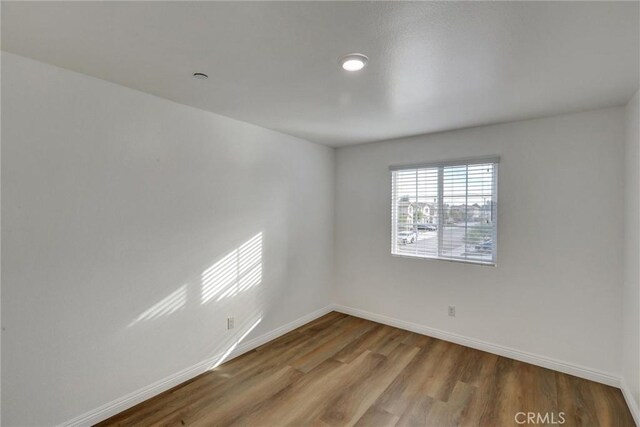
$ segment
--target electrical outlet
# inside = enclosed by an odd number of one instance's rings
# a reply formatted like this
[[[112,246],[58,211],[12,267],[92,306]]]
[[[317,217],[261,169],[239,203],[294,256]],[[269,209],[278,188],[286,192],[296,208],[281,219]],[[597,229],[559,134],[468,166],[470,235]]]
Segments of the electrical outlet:
[[[448,315],[452,317],[455,317],[456,315],[456,311],[455,306],[449,306],[448,309]]]
[[[229,330],[234,328],[234,317],[228,317],[227,320],[227,329],[229,329]]]

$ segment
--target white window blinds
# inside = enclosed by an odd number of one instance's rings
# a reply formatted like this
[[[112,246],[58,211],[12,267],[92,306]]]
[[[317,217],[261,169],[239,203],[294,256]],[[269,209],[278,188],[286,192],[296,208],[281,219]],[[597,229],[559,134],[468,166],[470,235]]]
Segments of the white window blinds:
[[[464,161],[390,168],[392,176],[392,253],[396,255],[452,260],[494,265],[496,258],[497,206],[497,158]]]

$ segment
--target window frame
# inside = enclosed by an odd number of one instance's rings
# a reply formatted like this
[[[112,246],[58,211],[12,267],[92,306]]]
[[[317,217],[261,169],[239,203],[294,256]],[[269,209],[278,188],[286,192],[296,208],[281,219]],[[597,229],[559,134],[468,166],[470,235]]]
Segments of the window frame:
[[[489,157],[479,157],[428,163],[393,165],[389,167],[391,186],[391,210],[390,214],[391,222],[391,255],[395,257],[455,262],[476,265],[497,267],[498,209],[498,180],[500,159],[497,155]],[[452,256],[446,257],[441,256],[444,229],[442,228],[444,207],[444,170],[447,167],[480,165],[478,164],[492,164],[493,168],[492,179],[491,216],[493,224],[491,235],[493,244],[492,246],[491,259],[487,261]],[[438,168],[437,196],[438,228],[438,256],[406,253],[399,253],[397,235],[398,231],[397,212],[396,188],[394,186],[394,172],[407,170],[434,169]],[[465,181],[468,186],[468,176]]]

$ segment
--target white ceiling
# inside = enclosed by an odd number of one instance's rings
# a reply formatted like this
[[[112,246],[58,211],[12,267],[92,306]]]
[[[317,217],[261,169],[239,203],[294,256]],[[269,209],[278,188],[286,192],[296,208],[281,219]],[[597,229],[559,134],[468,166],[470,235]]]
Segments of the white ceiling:
[[[113,2],[2,2],[2,49],[144,91],[165,98],[325,144],[337,146],[622,104],[638,89],[639,59],[639,4],[635,2],[473,2],[469,3],[449,2]],[[359,74],[348,74],[337,67],[338,56],[357,51],[370,56],[369,66]],[[192,72],[205,72],[211,77],[205,82],[192,79]]]

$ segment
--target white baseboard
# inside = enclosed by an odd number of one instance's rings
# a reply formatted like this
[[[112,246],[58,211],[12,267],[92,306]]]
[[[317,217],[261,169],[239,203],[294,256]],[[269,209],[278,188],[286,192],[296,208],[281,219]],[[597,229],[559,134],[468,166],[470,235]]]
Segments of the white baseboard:
[[[616,387],[621,387],[620,379],[618,376],[567,362],[523,351],[452,333],[397,319],[346,306],[334,304],[333,310],[358,317],[406,330],[429,336],[491,353],[550,369]]]
[[[640,426],[640,409],[638,406],[638,404],[632,395],[624,378],[622,378],[620,387],[622,391],[623,395],[630,410],[634,419],[636,426]]]
[[[535,365],[616,387],[620,387],[636,423],[640,427],[640,412],[625,383],[618,376],[551,358],[483,341],[370,312],[341,305],[334,304],[322,308],[240,345],[229,354],[226,360],[230,360],[272,340],[333,310],[343,313],[462,345]],[[76,427],[93,425],[205,372],[223,355],[219,354],[147,386],[61,424],[61,426]]]
[[[99,407],[64,423],[59,426],[72,427],[91,426],[123,411],[205,372],[217,361],[222,357],[223,352],[156,382]],[[333,310],[332,305],[328,305],[282,326],[274,330],[239,345],[224,360],[230,360],[264,344]]]

